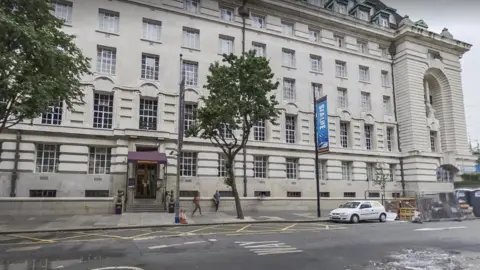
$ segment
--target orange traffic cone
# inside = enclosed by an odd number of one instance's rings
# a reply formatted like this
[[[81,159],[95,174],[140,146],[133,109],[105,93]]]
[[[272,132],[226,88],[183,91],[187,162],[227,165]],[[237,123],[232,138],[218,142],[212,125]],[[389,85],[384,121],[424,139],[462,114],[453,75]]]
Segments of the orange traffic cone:
[[[182,209],[181,208],[180,215],[180,224],[188,224],[187,221],[186,214],[185,216],[185,211]]]

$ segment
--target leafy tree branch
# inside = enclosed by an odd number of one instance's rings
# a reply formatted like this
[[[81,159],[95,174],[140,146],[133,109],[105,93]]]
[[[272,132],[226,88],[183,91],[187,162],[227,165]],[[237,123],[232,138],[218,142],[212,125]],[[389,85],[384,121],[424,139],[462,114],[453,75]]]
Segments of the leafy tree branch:
[[[256,123],[263,121],[277,125],[276,121],[279,115],[277,100],[272,92],[278,88],[279,82],[273,80],[274,76],[266,58],[256,56],[254,51],[250,51],[239,57],[232,54],[224,55],[221,62],[217,61],[210,65],[205,88],[209,93],[200,98],[202,106],[197,109],[196,116],[196,124],[190,129],[186,131],[186,136],[195,136],[210,140],[213,144],[221,149],[226,158],[227,177],[226,182],[232,189],[235,199],[238,217],[243,219],[243,212],[241,208],[239,196],[235,181],[235,177],[233,169],[233,162],[237,154],[246,146],[252,129]]]
[[[65,102],[67,109],[71,109],[76,103],[82,104],[84,95],[80,84],[82,76],[90,73],[90,59],[84,56],[75,43],[75,37],[62,31],[64,21],[52,16],[52,0],[0,0],[0,60],[0,133],[6,129],[22,121],[35,118],[47,110],[48,106]]]

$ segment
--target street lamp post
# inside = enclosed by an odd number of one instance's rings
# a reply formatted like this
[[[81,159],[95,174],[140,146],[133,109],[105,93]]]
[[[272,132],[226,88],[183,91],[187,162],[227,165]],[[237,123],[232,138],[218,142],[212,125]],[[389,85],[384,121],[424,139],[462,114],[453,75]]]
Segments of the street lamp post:
[[[242,5],[239,9],[239,14],[242,18],[242,56],[244,56],[245,52],[245,37],[246,23],[246,19],[249,15],[248,9],[245,6],[248,0],[244,0]],[[243,149],[243,185],[243,191],[244,189],[243,196],[247,198],[247,176],[246,171],[247,173],[246,158],[246,146],[244,146]]]
[[[180,223],[180,175],[181,171],[180,169],[181,155],[183,143],[184,132],[185,104],[185,79],[183,75],[182,69],[183,61],[182,54],[180,54],[180,74],[181,80],[179,90],[179,105],[178,114],[179,112],[178,121],[178,135],[176,156],[177,166],[176,184],[175,203],[175,217],[174,221],[176,224]]]

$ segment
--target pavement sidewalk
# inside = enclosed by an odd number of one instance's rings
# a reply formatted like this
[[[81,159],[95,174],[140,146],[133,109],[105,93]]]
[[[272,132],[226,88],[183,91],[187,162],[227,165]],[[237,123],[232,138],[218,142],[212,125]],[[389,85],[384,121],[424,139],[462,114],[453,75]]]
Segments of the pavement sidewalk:
[[[163,227],[169,227],[178,226],[178,224],[174,224],[174,214],[164,213],[124,213],[121,215],[81,215],[59,216],[0,216],[0,234],[26,233],[41,232],[70,231],[104,230],[136,228]],[[187,215],[188,225],[210,225],[234,223],[274,223],[297,222],[322,222],[327,220],[328,213],[322,213],[322,218],[317,218],[316,212],[267,211],[263,212],[244,212],[245,220],[237,220],[235,212],[218,212],[214,213],[210,212],[196,215],[193,218]]]

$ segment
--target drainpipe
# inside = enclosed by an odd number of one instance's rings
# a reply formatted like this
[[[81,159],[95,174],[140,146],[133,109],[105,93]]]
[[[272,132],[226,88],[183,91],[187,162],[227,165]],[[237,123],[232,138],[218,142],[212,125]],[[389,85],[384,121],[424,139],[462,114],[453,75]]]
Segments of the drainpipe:
[[[16,144],[14,160],[13,172],[12,173],[11,178],[10,197],[16,197],[16,185],[18,177],[18,166],[19,160],[20,154],[19,156],[20,147],[21,135],[20,131],[17,131],[16,134]]]
[[[395,42],[391,42],[389,49],[389,51],[391,58],[391,77],[392,83],[393,101],[393,105],[395,121],[397,124],[396,132],[397,136],[397,139],[398,149],[401,155],[399,159],[400,164],[401,176],[402,193],[402,197],[406,197],[405,182],[404,169],[404,165],[401,147],[400,136],[398,120],[397,114],[396,97],[395,87],[394,72],[394,61],[396,53],[396,47],[394,43]]]

